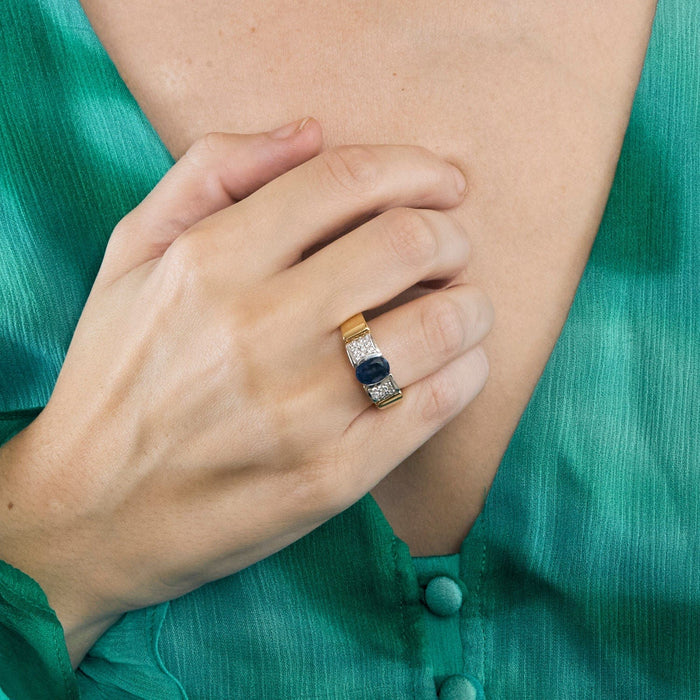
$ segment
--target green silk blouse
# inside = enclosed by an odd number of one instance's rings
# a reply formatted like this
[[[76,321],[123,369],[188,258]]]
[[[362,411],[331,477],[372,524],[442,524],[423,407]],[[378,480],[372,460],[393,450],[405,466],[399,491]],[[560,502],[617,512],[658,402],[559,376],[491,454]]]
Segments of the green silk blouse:
[[[38,584],[24,573],[0,561],[0,698],[168,698],[391,699],[653,698],[700,699],[700,463],[698,445],[700,398],[700,282],[700,1],[660,0],[644,65],[604,217],[564,329],[507,450],[483,510],[457,555],[413,558],[370,494],[292,545],[254,565],[175,600],[125,615],[99,639],[74,674],[70,666],[60,625]],[[76,0],[4,0],[0,5],[0,191],[0,444],[29,424],[48,400],[113,226],[153,188],[174,162],[120,77]]]

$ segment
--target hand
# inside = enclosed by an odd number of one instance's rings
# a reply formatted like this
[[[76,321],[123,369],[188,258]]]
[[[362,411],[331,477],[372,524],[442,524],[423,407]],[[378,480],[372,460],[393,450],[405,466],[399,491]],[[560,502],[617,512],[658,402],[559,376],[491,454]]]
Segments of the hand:
[[[320,125],[312,119],[304,130],[280,141],[265,135],[210,134],[193,145],[146,199],[116,225],[48,405],[36,420],[2,449],[2,492],[15,508],[1,508],[5,533],[0,556],[37,579],[64,627],[73,664],[77,665],[89,646],[121,613],[177,597],[209,581],[234,573],[285,547],[356,501],[463,409],[484,385],[489,368],[479,343],[492,323],[492,305],[479,289],[462,284],[435,291],[374,318],[372,332],[405,396],[402,401],[380,412],[370,403],[346,356],[338,325],[357,312],[378,307],[421,280],[452,279],[466,266],[469,248],[465,231],[445,211],[462,201],[456,169],[424,148],[407,146],[345,146],[321,153]],[[303,260],[304,250],[321,242],[327,244]]]

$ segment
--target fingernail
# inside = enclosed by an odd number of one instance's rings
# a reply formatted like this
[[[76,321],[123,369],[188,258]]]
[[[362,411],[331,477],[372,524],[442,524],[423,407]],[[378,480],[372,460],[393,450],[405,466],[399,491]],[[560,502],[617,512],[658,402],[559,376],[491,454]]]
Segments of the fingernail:
[[[269,132],[269,137],[276,139],[285,139],[302,130],[310,119],[310,117],[306,117],[300,120],[296,120],[277,129]]]
[[[298,127],[297,126],[296,132],[301,132],[311,120],[311,117],[305,117],[301,122]]]
[[[456,187],[459,194],[463,194],[466,190],[467,184],[466,179],[464,175],[460,169],[453,165],[453,169],[454,174]]]

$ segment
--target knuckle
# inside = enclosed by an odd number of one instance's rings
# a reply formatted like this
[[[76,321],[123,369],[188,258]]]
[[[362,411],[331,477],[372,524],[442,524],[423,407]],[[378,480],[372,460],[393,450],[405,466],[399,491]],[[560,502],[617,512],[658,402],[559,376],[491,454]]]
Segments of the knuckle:
[[[208,132],[196,139],[187,150],[183,157],[195,166],[204,167],[212,161],[224,149],[227,133],[214,131]]]
[[[195,141],[196,152],[206,155],[217,154],[223,149],[225,144],[227,135],[224,132],[216,131],[206,133]]]
[[[447,359],[457,354],[463,347],[465,339],[465,327],[462,312],[458,304],[447,297],[443,298],[438,294],[429,301],[423,313],[422,323],[427,347],[433,352],[437,351],[442,358]]]
[[[428,422],[443,421],[457,412],[461,406],[462,400],[460,391],[454,380],[453,375],[448,372],[439,371],[426,379],[426,388],[422,411],[423,418]]]
[[[418,210],[405,207],[400,207],[389,211],[385,215],[388,233],[389,242],[393,252],[398,259],[409,267],[422,269],[427,267],[436,259],[438,252],[438,241],[435,233],[424,215]]]
[[[329,182],[332,189],[344,193],[348,193],[358,196],[365,195],[375,187],[379,176],[379,166],[378,157],[371,148],[359,145],[347,145],[332,149],[321,154],[320,159],[322,167],[322,180]]]
[[[162,262],[167,266],[168,277],[181,285],[191,286],[201,282],[206,275],[208,264],[207,257],[197,236],[193,233],[185,233],[176,238],[163,255]]]

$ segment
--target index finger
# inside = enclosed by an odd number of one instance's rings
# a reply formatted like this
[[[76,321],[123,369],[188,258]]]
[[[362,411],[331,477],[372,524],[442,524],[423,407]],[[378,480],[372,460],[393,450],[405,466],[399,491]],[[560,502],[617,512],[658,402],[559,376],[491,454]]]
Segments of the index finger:
[[[298,261],[303,252],[315,243],[323,242],[382,211],[399,206],[441,209],[454,207],[462,200],[466,187],[466,181],[460,169],[423,147],[402,145],[348,145],[325,151],[271,181],[241,201],[199,222],[212,235],[231,239],[230,247],[235,253],[235,262],[231,259],[226,261],[230,271],[232,263],[246,278],[268,276],[289,267]],[[254,232],[243,247],[235,238],[241,231]],[[217,250],[228,249],[227,245],[219,245]]]

